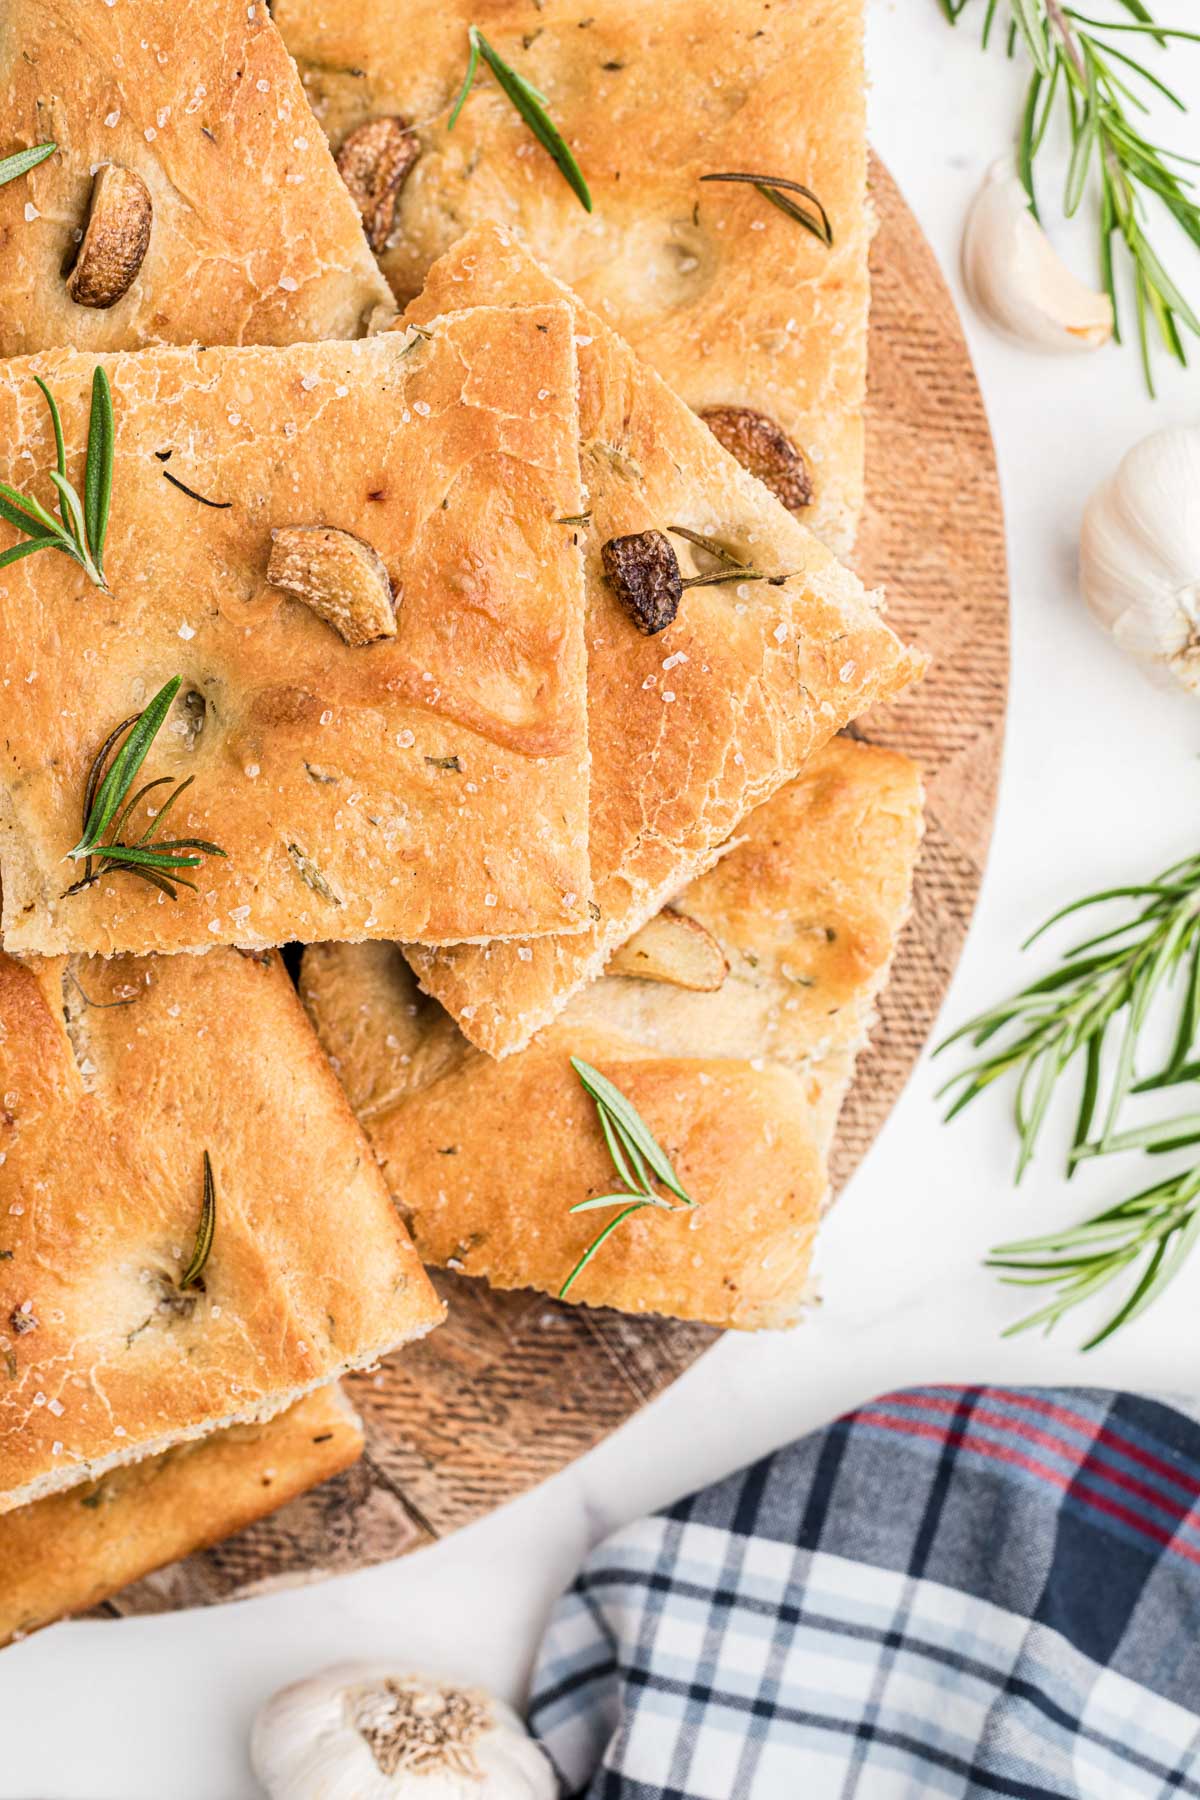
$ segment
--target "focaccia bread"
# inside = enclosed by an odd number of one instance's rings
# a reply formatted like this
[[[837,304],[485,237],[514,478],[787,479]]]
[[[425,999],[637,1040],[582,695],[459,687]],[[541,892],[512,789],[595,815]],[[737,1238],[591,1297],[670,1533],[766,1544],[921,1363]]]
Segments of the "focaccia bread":
[[[217,950],[204,957],[0,960],[0,1513],[220,1428],[268,1418],[345,1370],[364,1366],[437,1324],[443,1312],[278,957]],[[206,1220],[204,1153],[210,1158],[215,1206]]]
[[[275,0],[274,16],[299,66],[314,109],[344,161],[362,141],[346,142],[365,122],[399,117],[414,140],[380,260],[402,304],[419,291],[429,265],[469,227],[490,221],[511,226],[696,409],[751,409],[781,428],[806,463],[813,497],[801,513],[835,550],[849,550],[862,501],[869,242],[862,0],[599,0],[586,8],[551,0],[387,0]],[[498,53],[545,95],[547,111],[581,164],[595,206],[590,216],[484,68],[452,132],[447,124],[466,69],[470,23],[478,24]],[[799,182],[816,194],[833,229],[830,248],[748,184],[702,182],[704,174],[748,172]],[[812,202],[787,195],[816,219]]]
[[[496,1056],[518,1049],[602,969],[611,952],[721,852],[745,814],[800,771],[808,754],[867,707],[892,696],[920,671],[923,660],[901,644],[876,613],[877,599],[733,460],[661,380],[508,234],[492,226],[465,237],[435,268],[408,318],[421,322],[447,307],[569,297],[575,307],[580,370],[581,456],[590,522],[583,526],[588,636],[588,730],[592,762],[589,846],[593,887],[591,921],[583,932],[514,943],[409,952],[422,984],[452,1012],[472,1041]],[[717,568],[717,560],[669,529],[678,525],[708,536],[765,574],[789,576],[780,586],[762,579],[688,588],[672,626],[650,637],[637,630],[604,575],[602,549],[608,539],[653,528],[668,533],[684,574]]]
[[[0,1647],[66,1615],[84,1612],[154,1570],[232,1535],[356,1462],[364,1442],[361,1422],[335,1383],[311,1393],[278,1417],[261,1424],[236,1426],[137,1463],[115,1468],[107,1476],[0,1516]]]
[[[93,352],[134,349],[150,343],[281,343],[361,336],[373,307],[389,298],[351,202],[263,0],[206,0],[203,6],[180,6],[172,0],[7,0],[0,21],[0,154],[50,141],[58,151],[32,172],[0,188],[0,358],[68,345]],[[86,262],[70,290],[83,229],[92,221],[97,172],[108,165],[129,173],[119,196],[110,192],[95,216],[89,260],[105,249],[102,287]]]
[[[426,1262],[485,1278],[497,1288],[533,1287],[555,1294],[612,1212],[570,1213],[574,1202],[619,1190],[593,1105],[569,1065],[572,1056],[592,1063],[629,1098],[669,1156],[696,1208],[641,1211],[621,1224],[571,1286],[571,1300],[748,1329],[789,1325],[805,1303],[813,1238],[828,1192],[827,1159],[837,1115],[907,911],[921,828],[920,777],[906,757],[840,738],[813,755],[802,776],[750,817],[741,844],[681,894],[676,907],[716,952],[719,987],[703,992],[624,975],[606,973],[523,1052],[498,1063],[472,1048],[436,1002],[420,998],[401,958],[388,945],[318,946],[304,953],[301,993]]]
[[[432,323],[427,334],[274,349],[152,350],[105,359],[114,397],[117,444],[103,593],[69,557],[50,549],[0,570],[0,624],[7,674],[0,762],[0,863],[4,878],[2,930],[8,949],[46,953],[174,950],[374,935],[440,941],[569,928],[587,919],[587,742],[582,567],[573,532],[555,521],[580,511],[576,364],[566,306],[475,310]],[[195,778],[171,814],[175,837],[212,841],[228,853],[183,873],[200,887],[175,903],[122,871],[62,898],[83,868],[62,858],[80,839],[87,774],[108,734],[177,674],[184,682],[140,778]],[[94,359],[65,351],[0,366],[0,474],[53,502],[51,420],[33,377],[41,373],[59,400],[77,488]],[[304,599],[266,579],[283,530],[332,527],[334,545],[358,547],[395,635],[355,644]],[[18,534],[0,521],[5,548]]]

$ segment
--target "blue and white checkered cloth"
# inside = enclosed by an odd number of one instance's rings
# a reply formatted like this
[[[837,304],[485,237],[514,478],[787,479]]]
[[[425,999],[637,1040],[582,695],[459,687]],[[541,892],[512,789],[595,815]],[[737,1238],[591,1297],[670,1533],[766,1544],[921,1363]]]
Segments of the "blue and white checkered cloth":
[[[1181,1403],[1092,1390],[922,1388],[889,1394],[712,1488],[617,1533],[595,1551],[554,1614],[536,1668],[530,1718],[571,1796],[608,1800],[914,1800],[919,1796],[1012,1796],[1025,1800],[1127,1800],[1200,1795],[1200,1411]]]

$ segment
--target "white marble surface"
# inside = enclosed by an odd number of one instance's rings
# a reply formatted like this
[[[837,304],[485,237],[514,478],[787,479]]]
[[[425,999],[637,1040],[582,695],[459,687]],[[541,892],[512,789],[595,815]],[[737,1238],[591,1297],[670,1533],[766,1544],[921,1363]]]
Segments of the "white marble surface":
[[[5,1653],[0,1661],[0,1800],[248,1800],[257,1792],[244,1753],[252,1710],[275,1686],[336,1657],[391,1656],[476,1678],[518,1698],[544,1615],[586,1549],[610,1528],[894,1385],[933,1380],[1067,1381],[1177,1389],[1200,1380],[1200,1260],[1142,1323],[1096,1355],[1078,1357],[1071,1338],[1000,1340],[1015,1303],[979,1265],[990,1243],[1071,1217],[1119,1188],[1119,1169],[1065,1191],[1053,1156],[1042,1159],[1017,1198],[1010,1187],[1013,1140],[1003,1104],[983,1104],[949,1130],[939,1123],[933,1070],[925,1062],[823,1235],[824,1310],[795,1334],[726,1339],[665,1396],[584,1461],[488,1521],[406,1561],[302,1591],[203,1613],[137,1622],[63,1625]],[[1074,546],[1082,501],[1127,446],[1148,430],[1200,414],[1200,382],[1161,361],[1160,400],[1148,401],[1131,352],[1046,361],[1005,346],[968,314],[966,323],[998,445],[1006,497],[1012,572],[1014,670],[1005,771],[994,847],[978,913],[943,1019],[952,1023],[1009,988],[1021,970],[1016,944],[1037,916],[1087,887],[1149,871],[1194,847],[1200,835],[1200,708],[1144,685],[1090,624],[1075,593]],[[1019,73],[978,53],[974,20],[951,33],[933,0],[871,0],[872,132],[957,290],[957,249],[964,210],[986,165],[1005,148],[1019,95]],[[1171,50],[1172,76],[1200,117],[1200,46]],[[1200,292],[1195,255],[1163,232],[1186,287]],[[1194,23],[1187,0],[1167,0],[1159,15],[1176,24]],[[1086,236],[1070,245],[1085,271],[1091,246]]]

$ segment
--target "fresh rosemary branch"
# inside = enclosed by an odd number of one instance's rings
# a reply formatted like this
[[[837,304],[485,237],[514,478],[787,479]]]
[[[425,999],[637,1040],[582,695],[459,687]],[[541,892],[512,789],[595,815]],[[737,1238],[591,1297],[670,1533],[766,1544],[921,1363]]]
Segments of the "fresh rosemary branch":
[[[28,172],[45,160],[58,148],[55,142],[46,142],[13,154],[0,161],[0,187]]]
[[[593,203],[586,180],[572,151],[548,115],[546,97],[499,56],[476,26],[472,24],[469,29],[469,60],[464,81],[448,121],[447,130],[453,130],[474,82],[481,55],[500,87],[539,143],[546,149],[587,212],[592,213]]]
[[[1002,1076],[1016,1076],[1014,1111],[1020,1146],[1016,1171],[1018,1182],[1031,1161],[1060,1079],[1078,1058],[1082,1074],[1066,1173],[1087,1159],[1135,1150],[1157,1154],[1200,1145],[1200,1113],[1118,1130],[1127,1099],[1200,1079],[1193,1048],[1200,1026],[1200,854],[1177,863],[1150,882],[1109,889],[1061,909],[1027,941],[1026,948],[1058,921],[1114,901],[1132,903],[1132,916],[1071,946],[1054,970],[960,1028],[938,1048],[965,1041],[981,1053],[940,1090],[953,1098],[946,1118],[952,1118]],[[1070,1228],[997,1248],[989,1262],[1018,1284],[1054,1286],[1055,1298],[1011,1329],[1053,1324],[1072,1307],[1144,1264],[1132,1291],[1084,1348],[1091,1348],[1144,1311],[1178,1271],[1200,1233],[1200,1160],[1197,1164]],[[1138,1052],[1153,1003],[1179,978],[1170,1049],[1162,1066],[1138,1078]]]
[[[103,561],[112,487],[114,448],[114,420],[110,386],[104,369],[97,364],[93,377],[83,501],[67,478],[64,438],[59,410],[47,383],[39,375],[34,378],[49,406],[55,442],[56,467],[49,477],[58,491],[59,519],[55,519],[33,496],[24,495],[0,481],[0,517],[25,535],[26,540],[0,554],[0,569],[42,549],[58,549],[79,564],[96,586],[107,592]]]
[[[834,241],[833,227],[824,206],[816,194],[807,186],[786,178],[746,172],[707,173],[699,178],[703,182],[751,183],[760,195],[828,247],[832,248]],[[803,207],[789,197],[797,193],[808,205]]]
[[[1071,1308],[1091,1298],[1110,1283],[1143,1267],[1133,1289],[1107,1320],[1081,1347],[1091,1350],[1145,1311],[1177,1274],[1200,1236],[1200,1168],[1192,1168],[1150,1187],[1075,1226],[1060,1231],[997,1247],[988,1260],[988,1266],[1006,1272],[1001,1278],[1013,1286],[1054,1286],[1058,1291],[1048,1303],[1007,1329],[1006,1336],[1040,1325],[1050,1329]]]
[[[195,889],[196,884],[177,871],[200,866],[203,854],[225,857],[226,852],[214,843],[196,838],[160,839],[158,835],[169,810],[195,778],[190,776],[175,786],[142,834],[129,844],[121,836],[139,802],[158,787],[171,786],[171,777],[156,778],[126,798],[153,742],[165,720],[183,679],[178,676],[171,679],[141,712],[123,720],[110,732],[91,767],[85,789],[82,839],[67,853],[69,860],[84,860],[84,876],[65,891],[64,898],[93,884],[108,872],[120,870],[142,879],[177,901],[177,883]],[[126,731],[125,740],[109,764],[109,755]]]
[[[178,1283],[179,1291],[185,1291],[198,1283],[211,1253],[215,1233],[216,1213],[215,1186],[209,1152],[206,1148],[203,1153],[203,1192],[201,1214],[193,1250],[187,1266]]]
[[[564,1297],[610,1235],[628,1218],[648,1205],[670,1211],[679,1209],[655,1191],[650,1174],[688,1209],[695,1204],[680,1184],[668,1158],[634,1107],[613,1083],[583,1059],[571,1057],[571,1066],[596,1106],[599,1121],[618,1179],[626,1185],[622,1191],[597,1196],[574,1204],[569,1211],[580,1213],[616,1206],[622,1209],[599,1233],[574,1266],[559,1291],[559,1299]]]
[[[1068,217],[1076,213],[1091,182],[1098,186],[1101,280],[1113,306],[1115,338],[1122,341],[1114,264],[1114,240],[1124,244],[1132,269],[1137,335],[1147,387],[1154,392],[1150,353],[1151,325],[1180,364],[1187,360],[1180,327],[1200,335],[1200,318],[1167,271],[1147,237],[1144,226],[1146,197],[1156,198],[1175,219],[1195,247],[1200,248],[1200,208],[1190,179],[1171,165],[1197,166],[1194,160],[1151,141],[1141,129],[1137,115],[1148,113],[1147,92],[1158,94],[1183,113],[1186,103],[1158,74],[1112,39],[1120,33],[1149,38],[1161,50],[1173,39],[1200,42],[1200,33],[1158,24],[1142,0],[1115,0],[1125,17],[1098,20],[1059,0],[1004,0],[1009,19],[1008,51],[1022,44],[1033,64],[1018,132],[1017,165],[1035,217],[1039,216],[1034,180],[1035,164],[1056,108],[1067,123],[1072,150],[1066,175],[1063,208]],[[982,43],[987,46],[1001,0],[985,0]],[[953,25],[967,8],[969,0],[938,0]]]

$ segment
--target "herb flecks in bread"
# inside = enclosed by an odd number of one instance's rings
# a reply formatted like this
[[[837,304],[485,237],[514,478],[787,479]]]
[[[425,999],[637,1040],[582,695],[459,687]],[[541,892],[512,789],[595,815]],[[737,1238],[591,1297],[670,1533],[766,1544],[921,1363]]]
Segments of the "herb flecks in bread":
[[[573,997],[569,1008],[519,1053],[495,1061],[472,1047],[437,1003],[421,992],[394,946],[329,944],[305,951],[301,992],[426,1260],[506,1288],[531,1287],[553,1295],[594,1240],[597,1221],[569,1207],[615,1189],[612,1158],[594,1109],[570,1064],[573,1056],[604,1072],[665,1148],[694,1209],[638,1207],[575,1278],[569,1300],[750,1329],[792,1324],[810,1297],[810,1257],[819,1220],[829,1196],[829,1154],[840,1105],[907,912],[920,831],[921,780],[903,756],[843,737],[815,752],[797,779],[744,820],[734,847],[679,895],[678,905],[716,940],[730,968],[719,988],[705,992],[607,972]]]
[[[115,402],[114,498],[103,566],[115,599],[91,591],[66,555],[36,555],[0,571],[0,628],[15,676],[6,694],[0,752],[0,848],[5,945],[27,952],[197,949],[225,941],[253,947],[328,935],[330,904],[299,877],[288,847],[295,844],[341,900],[338,933],[454,941],[571,927],[586,920],[590,888],[583,549],[555,519],[582,511],[575,349],[570,311],[560,302],[528,309],[476,309],[425,323],[419,333],[272,348],[153,349],[101,359]],[[178,671],[185,679],[146,768],[155,776],[194,777],[167,835],[216,842],[228,860],[207,865],[196,904],[170,906],[142,880],[103,880],[65,901],[62,858],[79,839],[78,800],[105,732],[138,710]],[[0,476],[40,494],[55,464],[53,436],[35,374],[54,387],[69,447],[84,437],[95,357],[62,350],[0,364]],[[308,604],[266,579],[277,532],[312,525],[346,536],[315,540],[373,564],[368,545],[404,592],[397,611],[380,575],[365,648],[349,643]],[[448,776],[425,757],[458,756],[465,777]],[[338,783],[315,782],[305,765],[339,775]],[[18,535],[0,520],[0,549]]]

